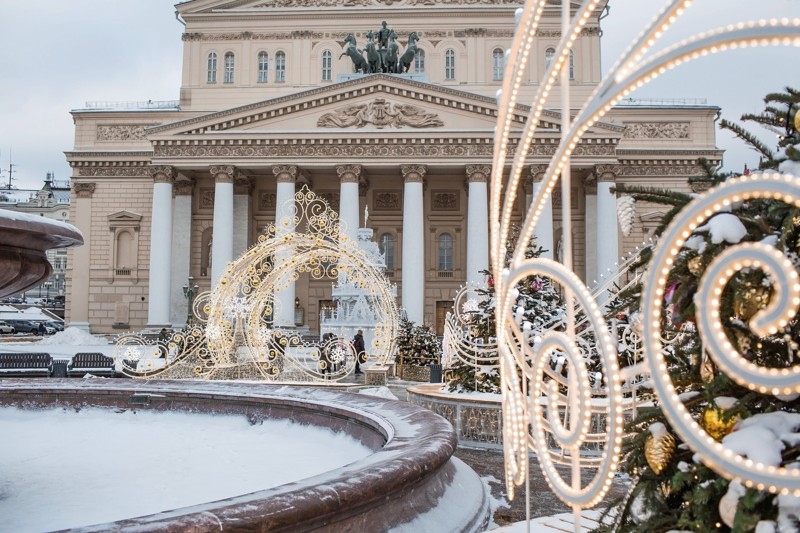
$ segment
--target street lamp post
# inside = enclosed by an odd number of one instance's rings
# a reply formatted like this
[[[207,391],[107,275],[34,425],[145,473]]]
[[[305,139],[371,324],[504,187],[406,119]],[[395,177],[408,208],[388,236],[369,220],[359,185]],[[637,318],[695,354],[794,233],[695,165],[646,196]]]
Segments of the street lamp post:
[[[192,284],[194,280],[192,276],[189,276],[188,279],[187,284],[184,284],[182,288],[184,295],[187,299],[188,304],[187,307],[187,326],[192,323],[193,315],[193,301],[195,297],[199,292],[200,287],[196,284]]]

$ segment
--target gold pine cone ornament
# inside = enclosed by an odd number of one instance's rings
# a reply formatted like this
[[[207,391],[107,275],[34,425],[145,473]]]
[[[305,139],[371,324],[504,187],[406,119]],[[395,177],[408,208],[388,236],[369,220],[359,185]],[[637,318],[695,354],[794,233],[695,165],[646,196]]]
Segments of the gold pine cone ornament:
[[[668,431],[666,427],[663,423],[657,422],[650,425],[648,429],[650,434],[646,439],[644,446],[645,457],[648,464],[654,473],[658,475],[666,468],[674,455],[676,447],[676,440]]]

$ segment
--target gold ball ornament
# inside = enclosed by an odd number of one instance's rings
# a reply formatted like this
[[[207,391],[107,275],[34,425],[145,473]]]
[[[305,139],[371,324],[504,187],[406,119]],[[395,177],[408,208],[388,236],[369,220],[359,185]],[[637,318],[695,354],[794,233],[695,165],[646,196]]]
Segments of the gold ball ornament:
[[[645,441],[644,450],[646,460],[653,472],[657,475],[663,471],[669,463],[674,455],[676,444],[675,438],[668,432],[664,424],[658,422],[651,425],[649,429],[650,433]]]
[[[699,256],[697,256],[688,261],[687,265],[690,272],[693,276],[698,276],[702,274],[703,270],[702,258]]]
[[[737,316],[745,321],[749,320],[760,310],[766,307],[769,302],[769,288],[761,286],[750,286],[749,288],[745,288],[741,291],[737,292],[734,301],[733,309]]]
[[[739,420],[739,416],[731,417],[726,420],[723,419],[723,413],[727,410],[717,406],[708,405],[704,411],[701,418],[701,424],[708,434],[717,441],[720,441],[731,432],[734,426]]]

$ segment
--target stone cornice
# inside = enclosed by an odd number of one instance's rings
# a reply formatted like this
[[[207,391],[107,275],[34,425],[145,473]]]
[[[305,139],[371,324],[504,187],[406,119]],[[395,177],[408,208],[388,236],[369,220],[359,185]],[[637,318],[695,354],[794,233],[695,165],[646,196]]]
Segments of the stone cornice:
[[[220,131],[274,117],[282,117],[291,112],[326,106],[332,98],[343,103],[349,99],[370,94],[383,94],[399,96],[461,110],[471,111],[494,119],[497,115],[495,99],[467,92],[385,74],[373,74],[358,78],[289,95],[191,118],[178,122],[148,129],[148,136],[179,129],[183,129],[199,123],[219,121],[184,133],[202,133]],[[552,123],[543,120],[540,127],[559,129],[560,114],[546,110],[542,115],[552,119]],[[524,123],[528,114],[529,106],[518,105],[517,122]],[[250,115],[240,116],[252,111]],[[315,96],[319,98],[308,101]],[[223,120],[228,117],[232,118],[227,121]],[[625,130],[620,127],[620,133]]]

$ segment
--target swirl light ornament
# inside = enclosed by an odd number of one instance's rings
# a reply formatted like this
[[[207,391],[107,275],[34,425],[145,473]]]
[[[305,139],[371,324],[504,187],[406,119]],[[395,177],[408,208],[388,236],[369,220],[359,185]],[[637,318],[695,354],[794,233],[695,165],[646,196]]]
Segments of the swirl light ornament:
[[[561,42],[530,106],[530,112],[522,130],[511,131],[532,47],[547,0],[528,0],[518,14],[518,27],[507,56],[503,87],[498,96],[498,111],[490,191],[491,260],[495,276],[497,307],[497,336],[503,392],[503,432],[507,487],[510,498],[528,476],[529,447],[536,451],[549,484],[562,500],[576,511],[576,528],[580,509],[596,505],[606,493],[619,463],[623,416],[622,384],[632,376],[619,371],[616,341],[610,334],[600,308],[583,283],[572,273],[569,170],[571,155],[586,132],[620,101],[638,88],[680,64],[713,53],[745,47],[787,45],[800,47],[800,19],[748,21],[703,33],[651,54],[647,54],[678,18],[685,16],[691,0],[669,0],[650,24],[646,26],[573,118],[570,114],[569,83],[561,85],[562,136],[526,214],[510,263],[504,262],[529,151],[548,99],[559,78],[568,80],[568,59],[575,43],[600,1],[562,2]],[[651,269],[647,282],[647,313],[644,319],[645,358],[654,379],[658,376],[658,394],[672,423],[682,424],[680,434],[719,473],[759,488],[800,493],[800,473],[752,465],[713,442],[681,408],[674,391],[665,383],[659,321],[665,287],[660,281],[692,224],[709,216],[704,210],[719,209],[725,202],[754,196],[767,179],[740,180],[703,205],[701,214],[694,206],[688,225],[664,235],[657,252],[664,265]],[[537,345],[515,324],[513,288],[520,280],[533,275],[545,275],[564,291],[568,315],[564,331],[547,333]],[[752,318],[751,325],[768,331],[790,318],[789,309],[796,299],[788,262],[757,246],[720,257],[713,270],[729,277],[739,268],[765,268],[771,276],[781,278],[781,300]],[[563,204],[561,227],[565,237],[563,265],[544,259],[525,259],[526,248],[560,178]],[[795,370],[777,371],[750,368],[739,358],[725,354],[724,338],[711,355],[725,371],[753,381],[756,390],[800,391],[800,381]],[[602,391],[589,395],[585,358],[580,358],[576,337],[576,316],[585,315],[593,330],[595,361],[603,366],[604,380]],[[797,196],[795,177],[770,177],[769,193],[795,205]],[[590,408],[605,415],[607,424],[598,433],[602,454],[581,455],[591,437]],[[598,467],[598,475],[585,487],[580,487],[580,466]],[[558,460],[572,465],[572,484],[565,483],[553,466]],[[564,358],[567,367],[556,373],[549,363],[554,353]],[[717,325],[713,321],[703,325],[703,334],[720,337]],[[709,279],[706,290],[712,300],[720,285]]]
[[[289,213],[289,219],[284,218],[268,226],[255,245],[227,267],[213,291],[200,295],[194,303],[195,322],[187,331],[175,334],[165,343],[149,344],[139,336],[125,336],[117,342],[117,352],[121,354],[131,346],[150,345],[167,355],[161,365],[143,369],[141,361],[131,360],[125,371],[132,376],[177,378],[198,377],[213,379],[264,379],[274,381],[301,382],[343,379],[354,369],[356,358],[350,343],[335,339],[325,343],[307,343],[294,328],[280,325],[272,317],[281,316],[281,292],[303,273],[314,279],[345,280],[365,290],[373,304],[377,321],[374,340],[367,351],[381,365],[393,357],[399,317],[392,288],[382,271],[374,265],[366,253],[341,230],[338,214],[304,185],[280,212]],[[295,227],[296,231],[284,232],[285,227]]]
[[[710,436],[692,417],[678,396],[670,379],[662,349],[661,328],[667,277],[676,258],[687,238],[711,216],[733,203],[757,199],[775,199],[800,208],[800,177],[778,174],[754,174],[731,180],[697,198],[679,214],[663,235],[663,245],[656,249],[647,275],[643,299],[645,316],[644,333],[646,358],[654,390],[662,402],[662,409],[673,427],[687,445],[699,454],[705,464],[724,477],[737,480],[746,486],[775,493],[779,492],[800,495],[800,473],[797,469],[771,466],[737,455]],[[706,350],[722,372],[742,386],[766,394],[788,394],[800,392],[800,365],[780,369],[760,367],[747,360],[732,346],[723,327],[720,312],[720,303],[722,291],[734,274],[744,269],[761,269],[771,278],[773,291],[768,306],[755,314],[748,323],[751,330],[761,337],[773,335],[795,317],[800,303],[800,279],[793,263],[773,246],[761,243],[741,243],[728,248],[707,267],[701,280],[696,299],[703,304],[695,319]]]

